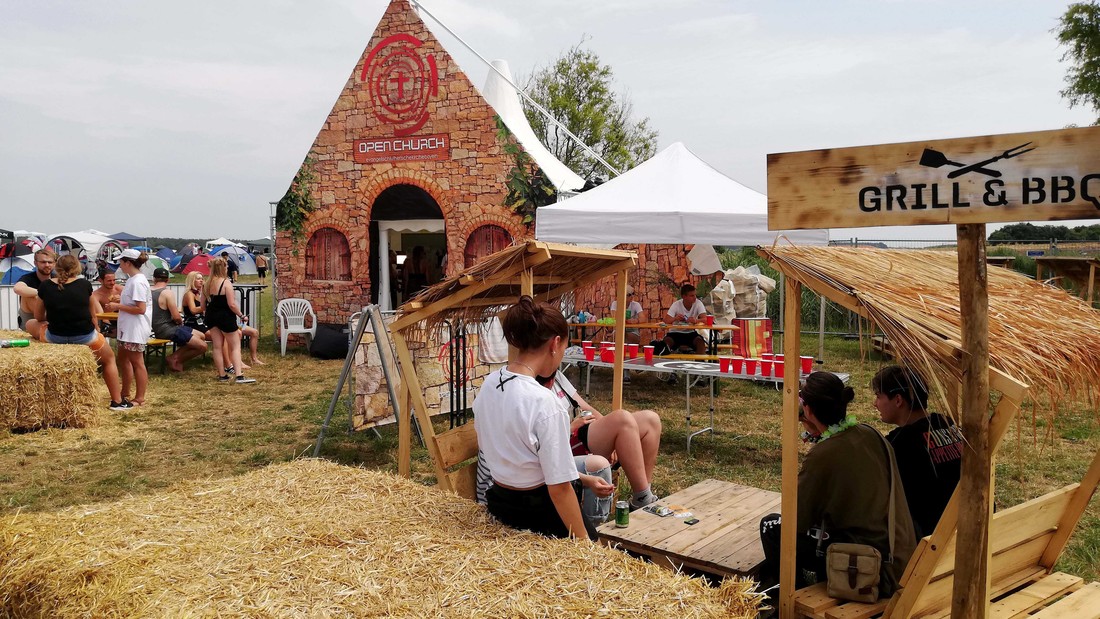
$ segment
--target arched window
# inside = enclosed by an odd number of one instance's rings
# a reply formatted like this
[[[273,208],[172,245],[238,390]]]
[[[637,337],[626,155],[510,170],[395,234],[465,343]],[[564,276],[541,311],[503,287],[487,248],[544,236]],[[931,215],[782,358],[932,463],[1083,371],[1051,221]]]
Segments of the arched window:
[[[512,245],[512,237],[504,228],[494,225],[483,225],[472,232],[466,242],[464,253],[464,268],[468,268],[474,265],[477,261],[486,256],[502,250]]]
[[[306,249],[306,278],[316,280],[336,280],[351,281],[350,248],[346,237],[339,231],[333,228],[324,227],[317,230],[311,236]]]

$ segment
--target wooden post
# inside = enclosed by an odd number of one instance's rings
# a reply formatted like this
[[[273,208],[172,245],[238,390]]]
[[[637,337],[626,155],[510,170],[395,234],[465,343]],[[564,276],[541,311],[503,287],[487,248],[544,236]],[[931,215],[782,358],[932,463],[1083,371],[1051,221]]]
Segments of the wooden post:
[[[1090,263],[1086,300],[1090,307],[1093,305],[1093,300],[1096,271],[1096,263]]]
[[[962,389],[962,430],[968,446],[963,452],[961,478],[958,486],[959,506],[955,575],[953,584],[952,619],[983,619],[989,615],[990,572],[989,526],[992,509],[991,479],[992,463],[988,421],[989,397],[988,286],[985,253],[985,224],[964,224],[957,227],[961,325],[964,355]]]
[[[408,390],[406,381],[402,380],[398,391],[399,411],[398,419],[399,449],[398,457],[399,475],[408,478],[411,474],[411,424],[412,420],[411,411],[412,401]],[[398,376],[396,371],[391,375]]]
[[[628,270],[623,269],[618,275],[616,282],[616,309],[614,317],[615,321],[615,356],[613,372],[613,395],[611,411],[622,409],[623,391],[623,368],[625,353],[625,313],[627,308],[626,291]]]
[[[796,584],[797,498],[799,415],[798,391],[799,381],[801,285],[794,277],[786,277],[784,281],[784,353],[786,361],[784,369],[784,396],[782,410],[782,472],[780,580],[779,610],[781,619],[794,619],[793,597]]]

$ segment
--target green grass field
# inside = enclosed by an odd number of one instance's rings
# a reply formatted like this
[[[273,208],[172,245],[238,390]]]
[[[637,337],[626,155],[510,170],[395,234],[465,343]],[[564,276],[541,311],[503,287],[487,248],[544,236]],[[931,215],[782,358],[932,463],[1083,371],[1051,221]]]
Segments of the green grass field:
[[[98,425],[85,429],[56,429],[0,436],[0,508],[6,513],[47,510],[153,492],[183,480],[221,478],[310,454],[343,362],[311,359],[300,346],[281,358],[273,334],[270,292],[263,294],[261,356],[266,363],[248,372],[259,381],[253,385],[217,385],[210,357],[191,362],[183,375],[152,373],[147,405],[122,414],[103,410]],[[623,396],[628,408],[652,408],[662,415],[664,430],[655,491],[665,495],[712,477],[779,491],[780,483],[780,393],[772,387],[722,380],[716,410],[717,433],[694,438],[691,456],[685,452],[684,384],[667,385],[652,375],[636,375]],[[1100,424],[1093,408],[1083,404],[1049,412],[1042,404],[1026,408],[1005,440],[997,461],[996,504],[1000,509],[1079,480],[1100,445]],[[347,411],[340,406],[320,455],[336,462],[397,472],[397,432],[394,426],[380,428],[381,439],[372,432],[347,433]],[[824,369],[851,373],[857,396],[853,411],[861,420],[877,423],[867,383],[884,361],[863,355],[858,342],[828,338]],[[1094,498],[1058,568],[1091,579],[1100,577],[1100,500]],[[595,371],[589,401],[604,411],[610,402],[610,371]],[[425,483],[435,483],[427,451],[417,445],[413,449],[413,476]],[[700,387],[693,396],[694,426],[705,420],[706,395]],[[804,354],[816,354],[816,341],[804,339]]]

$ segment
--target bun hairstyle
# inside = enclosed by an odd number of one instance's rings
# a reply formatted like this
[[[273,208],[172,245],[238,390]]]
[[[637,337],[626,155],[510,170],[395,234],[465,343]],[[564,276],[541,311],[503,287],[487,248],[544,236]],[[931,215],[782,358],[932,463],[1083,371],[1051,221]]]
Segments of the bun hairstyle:
[[[55,269],[57,276],[57,285],[59,289],[63,289],[63,284],[75,279],[82,273],[83,269],[78,258],[72,255],[65,255],[60,257],[55,265]]]
[[[928,390],[925,382],[920,374],[909,368],[905,368],[895,365],[881,368],[871,380],[871,388],[876,394],[881,393],[890,398],[896,395],[901,395],[902,399],[914,410],[923,410],[927,409]]]
[[[529,296],[523,295],[517,303],[505,311],[502,321],[502,325],[505,337],[509,344],[522,351],[537,349],[555,337],[568,338],[568,325],[560,310],[546,303],[537,303]]]
[[[836,375],[829,372],[815,372],[807,376],[800,392],[803,402],[809,406],[814,415],[819,421],[827,426],[836,424],[847,416],[847,405],[854,400],[855,392],[850,386],[846,386]]]

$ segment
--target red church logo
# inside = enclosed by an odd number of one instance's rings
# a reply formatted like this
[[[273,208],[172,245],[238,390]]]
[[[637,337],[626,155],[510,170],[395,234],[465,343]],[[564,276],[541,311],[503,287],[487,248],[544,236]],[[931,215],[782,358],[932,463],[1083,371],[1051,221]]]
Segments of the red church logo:
[[[365,62],[359,79],[368,87],[375,115],[381,122],[393,125],[395,136],[408,136],[420,129],[428,119],[428,101],[438,92],[438,75],[434,56],[420,53],[421,41],[408,34],[397,34],[386,38],[371,50]]]

